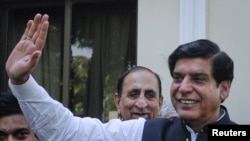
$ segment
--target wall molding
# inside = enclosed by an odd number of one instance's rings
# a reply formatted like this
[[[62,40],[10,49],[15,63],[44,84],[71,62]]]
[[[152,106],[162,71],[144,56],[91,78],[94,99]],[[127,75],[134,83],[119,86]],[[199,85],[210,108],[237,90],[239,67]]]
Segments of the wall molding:
[[[180,13],[179,18],[179,43],[181,44],[192,41],[198,39],[205,38],[206,36],[206,0],[180,0],[179,11]]]

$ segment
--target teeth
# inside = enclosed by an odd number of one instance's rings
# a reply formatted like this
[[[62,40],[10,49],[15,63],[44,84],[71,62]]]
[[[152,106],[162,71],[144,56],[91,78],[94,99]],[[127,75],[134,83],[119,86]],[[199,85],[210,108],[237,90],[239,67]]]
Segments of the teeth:
[[[135,113],[136,115],[143,116],[147,114],[144,113]]]
[[[180,100],[181,103],[186,104],[192,104],[197,102],[193,100],[192,100]]]

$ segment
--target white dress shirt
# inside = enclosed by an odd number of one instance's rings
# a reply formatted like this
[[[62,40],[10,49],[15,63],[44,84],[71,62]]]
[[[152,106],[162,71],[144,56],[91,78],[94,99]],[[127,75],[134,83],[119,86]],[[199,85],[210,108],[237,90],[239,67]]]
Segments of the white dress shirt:
[[[45,141],[140,141],[142,137],[143,130],[145,119],[141,118],[137,120],[132,120],[122,121],[119,119],[113,119],[106,123],[102,123],[99,119],[86,117],[84,118],[74,116],[71,111],[66,108],[60,103],[50,97],[46,90],[37,83],[30,74],[28,81],[21,85],[14,85],[9,81],[9,86],[15,96],[18,100],[26,118],[31,127],[40,140]]]

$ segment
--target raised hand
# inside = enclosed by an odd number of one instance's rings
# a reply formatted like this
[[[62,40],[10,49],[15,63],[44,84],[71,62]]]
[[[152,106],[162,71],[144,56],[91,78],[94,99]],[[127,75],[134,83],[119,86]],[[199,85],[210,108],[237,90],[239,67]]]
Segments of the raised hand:
[[[30,73],[32,72],[39,60],[42,52],[42,50],[45,44],[48,31],[49,23],[48,18],[49,20],[49,16],[47,14],[43,15],[39,14],[36,14],[33,20],[29,20],[26,27],[25,31],[22,36],[20,40],[16,45],[15,47],[9,56],[9,57],[6,63],[6,69],[7,73],[13,84],[21,84],[25,82],[28,78]]]

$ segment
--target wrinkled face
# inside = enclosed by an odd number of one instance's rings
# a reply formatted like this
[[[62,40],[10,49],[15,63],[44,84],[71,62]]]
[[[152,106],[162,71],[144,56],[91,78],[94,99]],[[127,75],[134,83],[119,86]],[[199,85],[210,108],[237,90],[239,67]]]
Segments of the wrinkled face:
[[[208,59],[196,58],[184,58],[177,61],[173,74],[173,80],[170,91],[171,91],[171,98],[172,102],[178,113],[180,117],[186,120],[190,125],[195,123],[201,126],[207,123],[213,122],[217,120],[219,116],[219,111],[221,100],[227,97],[230,86],[229,82],[223,81],[218,87],[215,80],[212,76],[211,71],[212,70],[210,61]]]
[[[161,105],[162,107],[163,97],[160,97],[159,90],[158,82],[156,77],[150,72],[146,70],[138,70],[134,72],[132,72],[126,76],[123,83],[123,87],[121,97],[119,97],[116,93],[115,98],[115,103],[118,111],[122,116],[124,120],[133,119],[135,119],[141,117],[148,119],[153,118],[155,118],[159,116]]]
[[[38,141],[36,137],[35,136],[34,132],[33,132],[28,124],[25,119],[23,115],[19,114],[17,114],[15,115],[8,116],[2,117],[0,119],[0,141],[21,141],[19,140],[26,141]]]

